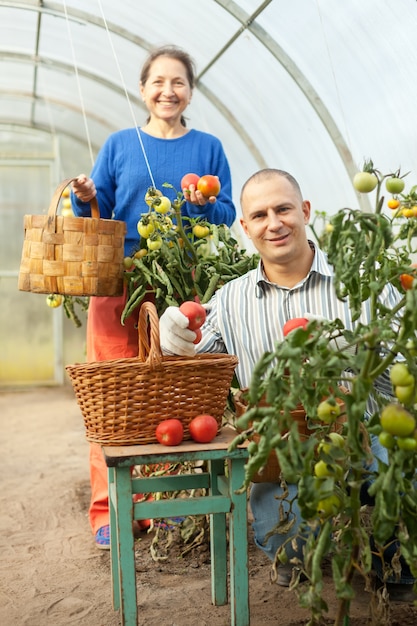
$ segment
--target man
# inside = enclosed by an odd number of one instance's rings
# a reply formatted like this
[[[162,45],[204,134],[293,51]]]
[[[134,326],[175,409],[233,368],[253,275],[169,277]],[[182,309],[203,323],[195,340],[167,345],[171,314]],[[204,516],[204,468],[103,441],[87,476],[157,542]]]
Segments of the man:
[[[265,352],[274,350],[275,343],[284,339],[282,329],[286,321],[293,318],[313,316],[330,320],[339,318],[350,331],[354,326],[348,304],[337,299],[333,281],[333,272],[324,253],[306,236],[311,210],[310,201],[304,200],[298,183],[289,173],[274,169],[265,169],[256,173],[244,184],[240,198],[242,210],[241,226],[260,254],[261,259],[258,268],[223,286],[209,302],[207,319],[202,329],[202,339],[197,347],[198,352],[225,352],[237,355],[239,359],[236,373],[241,389],[249,386],[253,369]],[[251,487],[250,502],[254,519],[255,543],[273,560],[277,550],[288,538],[288,534],[274,534],[265,541],[266,536],[278,524],[278,509],[276,496],[283,493],[279,484],[257,483]],[[160,319],[161,343],[164,352],[192,356],[197,348],[193,343],[196,334],[187,328],[188,320],[176,307],[169,307]],[[292,576],[292,564],[279,565],[277,583],[288,587]],[[382,295],[385,305],[393,309],[400,296],[391,285],[387,285]],[[286,549],[288,556],[302,558],[302,543],[300,539],[297,544]],[[362,315],[355,323],[366,323],[371,318],[368,303],[364,303]],[[386,459],[386,452],[374,437],[373,455]],[[378,392],[389,395],[391,391],[390,383],[382,377]],[[296,535],[301,521],[298,509],[294,505],[292,509],[299,521],[292,527],[291,534]],[[292,500],[297,493],[297,485],[288,485],[288,499]],[[402,578],[401,583],[413,583],[414,579]]]

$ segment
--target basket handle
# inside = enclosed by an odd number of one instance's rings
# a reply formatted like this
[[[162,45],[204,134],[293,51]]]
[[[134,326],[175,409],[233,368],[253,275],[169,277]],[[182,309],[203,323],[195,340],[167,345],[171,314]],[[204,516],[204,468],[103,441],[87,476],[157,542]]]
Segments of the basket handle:
[[[49,206],[48,213],[48,227],[53,227],[55,223],[55,219],[59,203],[63,192],[67,186],[77,179],[76,177],[63,180],[57,187],[53,195]],[[100,213],[97,198],[95,195],[90,201],[91,213],[91,217],[96,219],[100,218]]]
[[[138,324],[139,334],[139,359],[142,363],[146,361],[151,369],[155,369],[161,365],[163,356],[160,348],[159,317],[155,306],[152,302],[144,301],[140,307]],[[148,319],[150,324],[150,336],[148,333]]]

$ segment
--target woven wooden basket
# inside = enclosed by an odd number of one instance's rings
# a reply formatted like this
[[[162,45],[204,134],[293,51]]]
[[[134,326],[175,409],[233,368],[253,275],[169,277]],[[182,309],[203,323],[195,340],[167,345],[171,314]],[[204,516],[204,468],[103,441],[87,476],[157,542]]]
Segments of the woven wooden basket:
[[[18,283],[19,290],[37,293],[49,293],[78,296],[115,296],[123,294],[123,275],[124,241],[126,230],[125,222],[101,218],[96,197],[90,202],[92,218],[57,216],[58,205],[64,190],[75,178],[63,180],[55,191],[50,204],[47,215],[24,215],[24,239]]]
[[[255,483],[264,482],[279,482],[280,478],[280,467],[275,450],[271,450],[266,465],[252,477],[251,481]],[[308,419],[304,407],[300,404],[291,412],[291,416],[297,424],[299,434],[301,439],[306,439],[311,435],[311,431],[308,426]],[[247,411],[247,403],[244,397],[248,389],[243,389],[237,393],[234,400],[237,418],[241,416]],[[340,398],[336,398],[337,403],[341,406],[341,414],[331,428],[332,430],[341,431],[346,420],[346,416],[344,412],[344,403]],[[251,436],[255,442],[259,442],[260,436],[256,433]],[[261,400],[258,406],[267,406],[265,401]],[[346,394],[349,391],[345,388],[341,387]]]
[[[160,348],[158,315],[154,303],[144,302],[141,306],[139,314],[139,357],[81,364],[69,365],[66,369],[71,380],[84,420],[86,436],[89,441],[105,445],[127,445],[156,443],[155,430],[158,424],[165,419],[176,418],[182,422],[184,429],[184,440],[190,439],[189,424],[194,417],[200,414],[211,414],[221,424],[234,371],[238,361],[236,356],[224,354],[203,354],[193,357],[163,356]]]

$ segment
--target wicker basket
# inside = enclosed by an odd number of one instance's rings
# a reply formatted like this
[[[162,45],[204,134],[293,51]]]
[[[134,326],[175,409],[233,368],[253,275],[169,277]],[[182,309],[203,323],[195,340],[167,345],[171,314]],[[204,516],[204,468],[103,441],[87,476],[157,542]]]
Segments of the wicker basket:
[[[143,302],[139,315],[139,357],[72,365],[66,366],[83,416],[88,441],[105,445],[127,445],[156,443],[155,428],[164,419],[177,418],[182,422],[184,429],[184,440],[190,439],[189,424],[194,417],[200,414],[211,414],[221,424],[234,371],[238,361],[236,356],[224,354],[203,354],[192,357],[162,356],[159,339],[159,321],[155,306],[152,302]]]
[[[24,220],[25,231],[18,284],[19,290],[37,293],[53,293],[77,296],[117,296],[123,294],[123,275],[124,241],[126,230],[125,222],[107,219],[100,219],[99,208],[95,197],[91,202],[91,218],[58,216],[57,210],[61,196],[65,188],[75,179],[65,179],[56,189],[51,201],[47,215],[25,215]]]
[[[279,482],[280,478],[280,467],[275,450],[271,450],[266,465],[250,479],[253,483],[265,482]],[[298,429],[301,439],[307,439],[311,434],[311,430],[309,429],[307,416],[302,404],[299,404],[296,409],[290,412],[293,419],[297,424]],[[247,403],[245,399],[246,389],[239,391],[236,395],[234,400],[237,418],[241,417],[247,411]],[[346,416],[344,412],[344,403],[340,398],[336,398],[336,402],[341,406],[341,414],[331,428],[332,430],[341,431],[346,420]],[[256,432],[251,438],[256,442],[259,442],[260,437]],[[266,402],[262,399],[258,406],[267,406]],[[348,392],[347,388],[341,387],[344,393]]]

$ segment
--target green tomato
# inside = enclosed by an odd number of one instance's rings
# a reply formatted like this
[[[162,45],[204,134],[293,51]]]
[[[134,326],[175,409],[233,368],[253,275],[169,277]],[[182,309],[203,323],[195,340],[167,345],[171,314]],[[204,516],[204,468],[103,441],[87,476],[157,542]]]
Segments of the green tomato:
[[[403,404],[408,405],[413,404],[416,398],[415,389],[414,385],[408,385],[406,386],[395,386],[394,391],[395,395],[399,401]]]
[[[145,195],[145,201],[147,205],[151,206],[156,198],[162,196],[162,192],[159,190],[153,187],[149,187]]]
[[[140,220],[137,225],[137,228],[139,235],[145,239],[149,238],[153,233],[155,230],[154,224],[152,222]]]
[[[417,440],[413,437],[398,437],[397,442],[399,448],[403,450],[412,451],[416,450],[417,448]]]
[[[391,382],[394,387],[399,386],[407,386],[414,385],[415,381],[413,375],[409,371],[408,366],[404,363],[395,363],[392,367],[390,371],[390,376]]]
[[[400,178],[393,176],[395,177],[388,178],[386,179],[385,184],[386,190],[390,193],[394,194],[398,194],[402,192],[405,186],[405,181]]]
[[[193,233],[195,237],[199,239],[204,238],[208,236],[210,232],[210,228],[206,225],[200,224],[195,224],[193,227]]]
[[[155,199],[153,203],[152,202],[152,207],[156,212],[161,214],[165,214],[169,212],[171,208],[171,202],[169,198],[165,196],[161,196],[161,197]]]
[[[340,406],[336,402],[325,400],[318,405],[317,410],[317,415],[319,419],[323,422],[327,424],[333,423],[339,416],[341,412]]]
[[[359,172],[355,174],[353,180],[353,184],[356,190],[362,193],[368,193],[374,190],[378,183],[378,180],[376,175],[369,172]]]
[[[323,519],[337,515],[340,511],[342,507],[342,502],[336,494],[333,494],[319,501],[317,505],[317,512],[320,518],[324,518]]]
[[[331,477],[340,478],[343,474],[343,469],[341,466],[334,464],[329,464],[322,460],[320,460],[314,464],[314,474],[319,478]]]
[[[344,437],[338,433],[334,432],[330,432],[326,437],[325,440],[320,442],[318,446],[318,452],[320,453],[321,451],[326,454],[330,454],[332,448],[338,448],[343,449],[346,443]]]
[[[414,339],[408,339],[406,345],[407,350],[409,350],[412,357],[413,356],[417,356],[417,341]]]
[[[416,426],[415,418],[403,407],[400,404],[392,403],[383,408],[380,416],[380,420],[383,430],[392,435],[400,437],[408,437],[414,430]]]
[[[153,238],[148,238],[147,241],[147,246],[150,251],[154,251],[160,249],[162,245],[162,241],[161,237],[157,237]]]
[[[384,447],[388,449],[393,449],[395,446],[396,441],[393,435],[385,431],[382,431],[379,435],[378,437],[380,444]]]

